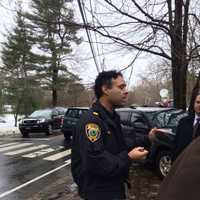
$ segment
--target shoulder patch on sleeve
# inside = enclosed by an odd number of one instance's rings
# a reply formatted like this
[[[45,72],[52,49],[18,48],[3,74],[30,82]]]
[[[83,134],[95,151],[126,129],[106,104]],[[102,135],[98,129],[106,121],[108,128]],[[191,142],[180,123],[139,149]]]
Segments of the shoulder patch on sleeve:
[[[87,125],[86,123],[85,130],[86,134],[88,139],[92,142],[93,142],[97,141],[100,137],[101,133],[101,129],[100,129],[99,125],[98,125],[94,123],[88,123]]]

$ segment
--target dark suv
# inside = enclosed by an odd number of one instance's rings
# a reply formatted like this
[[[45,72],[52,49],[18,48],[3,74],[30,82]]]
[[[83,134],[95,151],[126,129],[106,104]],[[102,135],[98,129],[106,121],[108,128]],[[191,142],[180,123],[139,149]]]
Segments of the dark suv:
[[[158,133],[156,138],[152,145],[149,148],[149,154],[145,162],[151,166],[155,167],[159,175],[162,177],[166,176],[170,169],[172,162],[172,153],[174,146],[174,141],[176,130],[177,125],[179,120],[188,114],[182,110],[171,108],[149,107],[138,107],[134,108],[125,108],[117,109],[117,111],[120,116],[123,131],[125,138],[126,143],[130,148],[134,142],[137,138],[142,137],[147,134],[153,127],[161,128],[163,133]]]
[[[75,130],[75,128],[82,114],[86,113],[87,111],[88,113],[89,108],[87,107],[69,107],[66,113],[65,114],[62,127],[61,130],[64,135],[64,136],[66,140],[70,140],[72,135]]]
[[[65,113],[67,109],[62,107],[56,107],[54,108],[50,108],[38,110],[35,111],[30,115],[26,118],[22,119],[20,123],[19,122],[19,127],[20,131],[24,138],[28,136],[30,132],[44,132],[48,135],[53,133],[54,130],[58,130],[61,129],[61,123],[63,119]]]

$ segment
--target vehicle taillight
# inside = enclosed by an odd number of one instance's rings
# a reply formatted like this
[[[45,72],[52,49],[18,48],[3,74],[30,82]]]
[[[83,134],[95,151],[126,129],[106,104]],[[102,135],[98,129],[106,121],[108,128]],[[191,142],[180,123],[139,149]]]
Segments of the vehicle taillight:
[[[64,117],[61,117],[61,128],[63,125],[64,121]]]

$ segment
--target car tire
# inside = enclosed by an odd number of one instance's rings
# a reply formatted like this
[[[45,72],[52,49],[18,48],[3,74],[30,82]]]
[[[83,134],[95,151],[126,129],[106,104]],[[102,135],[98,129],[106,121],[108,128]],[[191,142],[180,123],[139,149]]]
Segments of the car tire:
[[[157,154],[156,161],[156,170],[159,176],[162,178],[166,177],[166,176],[169,172],[172,165],[172,152],[170,151],[164,150],[166,151],[161,151]]]
[[[47,135],[49,135],[53,134],[53,128],[51,124],[48,124],[47,130],[46,134],[47,132]]]
[[[20,131],[22,135],[24,138],[29,137],[29,133],[26,131]]]

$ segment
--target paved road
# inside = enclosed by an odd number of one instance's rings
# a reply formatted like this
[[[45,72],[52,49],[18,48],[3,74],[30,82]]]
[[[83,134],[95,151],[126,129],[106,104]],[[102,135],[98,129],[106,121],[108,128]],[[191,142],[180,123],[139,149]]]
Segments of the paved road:
[[[50,199],[49,196],[56,196],[66,192],[70,189],[73,190],[73,187],[68,187],[68,185],[71,186],[72,182],[70,171],[70,158],[71,150],[69,144],[65,144],[63,136],[59,134],[55,136],[48,137],[36,135],[33,137],[24,139],[20,136],[16,137],[0,137],[0,142],[0,199],[14,200],[41,199]],[[48,195],[48,198],[39,196]],[[58,195],[58,190],[61,192]],[[60,187],[58,186],[63,185]]]
[[[25,139],[18,135],[19,136],[0,137],[0,199],[11,200],[79,200],[72,179],[70,171],[70,156],[71,152],[70,148],[70,144],[65,143],[63,136],[58,133],[55,135],[47,137],[48,136],[37,134],[31,135],[31,137]],[[157,194],[161,180],[154,174],[150,171],[137,165],[131,168],[130,173],[131,184],[132,186],[131,193],[132,199],[141,200],[156,200]]]

